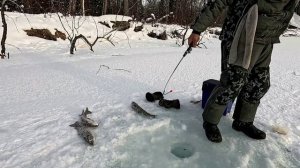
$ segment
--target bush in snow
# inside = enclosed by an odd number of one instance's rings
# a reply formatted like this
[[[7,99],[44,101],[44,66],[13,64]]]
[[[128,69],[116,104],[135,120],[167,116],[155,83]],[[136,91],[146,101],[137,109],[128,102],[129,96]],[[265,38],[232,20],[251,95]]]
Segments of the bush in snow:
[[[167,40],[167,35],[166,31],[162,32],[163,33],[159,33],[152,31],[149,33],[148,32],[148,36],[154,38],[156,38],[162,40]]]
[[[56,36],[51,33],[48,29],[38,29],[30,28],[32,29],[24,30],[27,34],[29,36],[33,36],[41,38],[48,40],[50,40],[57,41],[57,40]]]
[[[130,28],[130,25],[129,21],[112,21],[110,22],[114,23],[112,27],[114,29],[118,31],[124,31]]]
[[[55,28],[56,33],[55,31],[55,37],[57,38],[61,38],[62,40],[66,40],[66,34],[56,29]]]

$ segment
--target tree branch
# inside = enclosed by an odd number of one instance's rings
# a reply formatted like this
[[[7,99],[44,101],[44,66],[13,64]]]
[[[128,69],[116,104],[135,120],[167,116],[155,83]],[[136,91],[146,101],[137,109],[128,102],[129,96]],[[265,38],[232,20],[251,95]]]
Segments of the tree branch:
[[[1,58],[4,59],[6,50],[5,46],[5,42],[7,37],[7,23],[6,23],[4,11],[5,5],[7,1],[8,0],[3,0],[2,2],[1,11],[1,15],[3,26],[3,33],[1,41]]]

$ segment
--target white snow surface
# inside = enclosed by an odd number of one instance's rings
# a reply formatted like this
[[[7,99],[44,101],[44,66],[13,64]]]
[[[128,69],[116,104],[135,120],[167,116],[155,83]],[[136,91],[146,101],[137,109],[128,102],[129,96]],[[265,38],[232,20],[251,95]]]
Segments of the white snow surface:
[[[119,32],[114,35],[115,48],[106,42],[98,43],[92,53],[81,40],[77,45],[76,55],[69,55],[69,41],[49,41],[34,37],[28,37],[23,30],[31,27],[63,30],[56,16],[27,15],[30,25],[23,14],[8,13],[9,32],[7,42],[7,49],[10,53],[10,59],[0,60],[0,168],[47,168],[51,167],[62,168],[77,168],[81,167],[96,168],[214,168],[274,168],[300,168],[300,65],[299,48],[300,38],[292,37],[284,37],[281,44],[275,44],[271,66],[271,89],[262,101],[254,124],[267,132],[267,139],[259,142],[231,129],[232,113],[222,118],[219,127],[223,136],[223,142],[219,144],[212,143],[206,139],[202,124],[202,110],[200,104],[191,104],[191,100],[201,100],[202,82],[210,78],[218,79],[220,74],[220,41],[216,39],[203,39],[208,49],[195,49],[182,62],[167,88],[174,91],[165,97],[169,99],[181,99],[181,110],[165,109],[159,107],[158,102],[148,103],[145,99],[145,92],[162,91],[166,81],[180,59],[186,47],[179,47],[175,44],[176,40],[161,41],[147,37],[147,30],[152,29],[149,25],[143,32],[134,33],[132,28],[125,33]],[[79,137],[75,129],[69,126],[79,119],[80,110],[88,106],[92,112],[90,117],[99,123],[99,127],[90,130],[95,134],[95,146],[90,146]],[[157,119],[147,119],[135,113],[129,106],[133,100],[149,112],[158,116]],[[188,145],[194,153],[191,157],[183,159],[178,158],[171,153],[172,148]],[[93,19],[88,17],[85,24],[80,31],[93,39],[96,33]],[[274,127],[286,130],[288,135],[282,135],[272,131]],[[99,25],[99,32],[108,30]],[[110,70],[104,67],[99,65],[109,66]]]
[[[294,14],[294,15],[290,23],[290,24],[299,28],[300,28],[300,16],[296,14]]]

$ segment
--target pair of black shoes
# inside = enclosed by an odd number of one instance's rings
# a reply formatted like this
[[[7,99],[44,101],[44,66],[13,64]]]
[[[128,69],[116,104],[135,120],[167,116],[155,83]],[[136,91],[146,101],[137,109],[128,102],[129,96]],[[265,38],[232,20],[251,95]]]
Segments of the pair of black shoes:
[[[180,109],[180,101],[178,99],[174,100],[166,100],[161,92],[157,92],[151,93],[147,92],[149,93],[146,93],[146,98],[149,102],[153,102],[157,100],[159,100],[159,105],[166,108],[173,108]]]
[[[243,122],[238,120],[234,120],[232,126],[233,129],[237,131],[241,131],[242,132],[249,137],[258,140],[265,139],[266,137],[266,136],[265,132],[262,131],[257,128],[253,125],[253,122]],[[216,124],[212,124],[205,121],[204,120],[203,127],[204,129],[207,137],[209,140],[213,142],[218,143],[222,142],[222,137],[220,132]]]

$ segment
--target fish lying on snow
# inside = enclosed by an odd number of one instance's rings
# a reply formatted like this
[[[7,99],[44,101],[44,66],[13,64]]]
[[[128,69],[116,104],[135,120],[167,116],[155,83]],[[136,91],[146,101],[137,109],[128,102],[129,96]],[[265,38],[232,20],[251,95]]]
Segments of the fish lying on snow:
[[[156,115],[153,115],[149,113],[139,106],[137,103],[133,102],[131,104],[131,108],[136,112],[139,114],[144,116],[148,118],[156,118]]]
[[[70,125],[70,126],[75,128],[78,132],[78,133],[85,141],[91,145],[94,145],[95,140],[95,136],[81,123],[77,121],[78,122],[74,122],[76,123]]]
[[[87,117],[87,115],[92,113],[87,107],[86,110],[83,110],[81,115],[80,116],[82,123],[84,126],[94,127],[98,127],[99,125],[99,124],[90,118]]]

